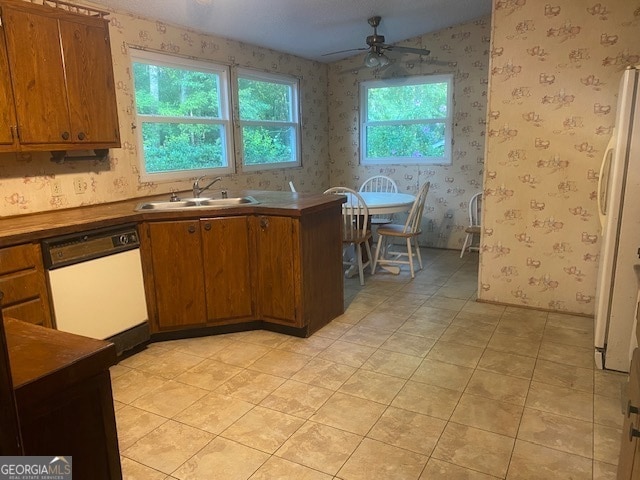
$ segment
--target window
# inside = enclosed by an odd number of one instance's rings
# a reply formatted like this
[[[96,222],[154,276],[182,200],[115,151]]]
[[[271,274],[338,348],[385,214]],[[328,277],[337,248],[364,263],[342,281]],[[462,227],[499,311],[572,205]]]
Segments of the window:
[[[260,170],[268,168],[280,168],[300,165],[300,133],[298,91],[298,81],[286,76],[256,72],[240,69],[238,73],[238,85],[239,121],[242,140],[243,166],[244,170]]]
[[[146,181],[177,180],[207,174],[233,172],[233,163],[231,159],[232,145],[229,99],[228,67],[149,52],[132,50],[133,74],[137,115],[137,128],[143,150],[141,164],[141,178]]]
[[[453,75],[433,75],[363,82],[360,87],[361,113],[361,164],[451,164],[453,93]]]

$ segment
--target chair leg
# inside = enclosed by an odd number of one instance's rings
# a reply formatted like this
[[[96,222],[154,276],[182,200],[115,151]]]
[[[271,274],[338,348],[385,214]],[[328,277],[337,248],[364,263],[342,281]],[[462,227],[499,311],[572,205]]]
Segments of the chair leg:
[[[384,256],[384,248],[381,248],[384,243],[386,243],[384,236],[379,235],[377,244],[373,263],[371,267],[372,275],[375,271],[377,267],[378,261],[380,259],[381,249]]]
[[[371,274],[371,275],[375,275],[375,270],[374,266],[375,264],[375,260],[373,256],[372,257],[371,248],[369,242],[370,241],[365,241],[365,248],[368,256],[369,262],[368,262]]]
[[[415,243],[416,254],[418,259],[419,265],[421,271],[423,269],[423,265],[421,255],[420,249],[418,241],[418,236],[414,237]]]
[[[371,246],[368,241],[364,241],[364,247],[367,252],[367,257],[369,260],[368,265],[369,263],[369,270],[373,276],[374,272],[374,269],[375,259],[371,253]],[[364,267],[363,265],[363,269],[364,271]]]
[[[406,241],[407,245],[407,251],[409,263],[410,268],[411,278],[415,278],[413,260],[413,255],[411,243],[411,238],[407,237]]]
[[[362,286],[364,286],[364,272],[362,258],[362,251],[361,244],[357,243],[356,248],[358,267],[361,287]]]
[[[469,239],[470,235],[471,234],[467,233],[464,241],[460,256],[460,258],[462,258],[465,252],[470,238]]]

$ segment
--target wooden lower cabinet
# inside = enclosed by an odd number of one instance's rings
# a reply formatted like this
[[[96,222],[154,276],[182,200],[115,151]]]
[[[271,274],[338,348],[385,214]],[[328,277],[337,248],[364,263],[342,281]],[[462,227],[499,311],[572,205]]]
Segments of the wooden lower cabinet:
[[[205,298],[203,259],[199,221],[195,220],[186,221],[154,222],[146,224],[151,254],[152,276],[155,289],[153,302],[148,302],[152,322],[151,329],[157,331],[206,324],[206,302]],[[155,312],[155,323],[151,313],[152,307]],[[142,243],[146,235],[142,234],[141,239]]]
[[[74,479],[116,480],[122,478],[109,367],[116,363],[116,352],[113,343],[41,327],[5,317],[6,343],[9,360],[20,434],[24,455],[51,456],[72,456]]]
[[[633,354],[630,372],[628,391],[628,402],[622,429],[622,433],[617,475],[617,480],[634,480],[640,478],[640,380],[640,348],[636,348]]]
[[[143,256],[152,268],[146,271],[147,296],[152,332],[157,332],[192,327],[226,324],[253,319],[253,307],[251,295],[249,235],[246,216],[196,220],[151,222],[143,224],[141,237]]]
[[[256,240],[256,304],[259,318],[263,321],[297,328],[303,335],[308,336],[344,312],[344,306],[342,258],[341,205],[298,217],[290,217],[263,215],[254,217],[253,228]]]
[[[1,304],[5,316],[48,327],[52,326],[51,310],[40,246],[37,242],[0,249],[0,290],[5,294]]]
[[[251,281],[251,251],[249,237],[248,218],[244,216],[235,217],[202,219],[200,223],[201,229],[205,290],[208,318],[208,322],[222,323],[226,320],[231,321],[253,319],[254,315],[253,308]]]
[[[266,321],[298,327],[302,326],[296,307],[299,303],[300,270],[298,232],[298,221],[290,217],[272,216],[258,216],[253,218],[253,223],[256,239],[256,300],[259,316]]]
[[[181,330],[245,323],[255,329],[257,321],[300,336],[308,336],[344,312],[343,289],[341,224],[341,205],[297,217],[280,215],[244,215],[169,221],[147,221],[140,225],[141,248],[151,332],[156,334]]]

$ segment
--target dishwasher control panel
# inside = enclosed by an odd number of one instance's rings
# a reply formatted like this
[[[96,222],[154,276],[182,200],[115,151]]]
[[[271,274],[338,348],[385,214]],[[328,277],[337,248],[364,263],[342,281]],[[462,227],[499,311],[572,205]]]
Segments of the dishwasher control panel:
[[[125,251],[139,248],[139,239],[135,224],[123,226],[103,228],[47,239],[42,242],[45,267],[49,270],[86,261]]]

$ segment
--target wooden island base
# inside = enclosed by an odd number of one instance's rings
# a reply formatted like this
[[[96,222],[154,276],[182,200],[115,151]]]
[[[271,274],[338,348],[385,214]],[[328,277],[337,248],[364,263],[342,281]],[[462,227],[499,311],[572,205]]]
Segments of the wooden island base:
[[[46,328],[5,317],[4,323],[8,353],[24,454],[43,456],[72,456],[74,478],[82,479],[111,480],[122,479],[109,369],[116,361],[115,346],[111,343]]]

